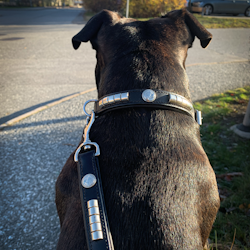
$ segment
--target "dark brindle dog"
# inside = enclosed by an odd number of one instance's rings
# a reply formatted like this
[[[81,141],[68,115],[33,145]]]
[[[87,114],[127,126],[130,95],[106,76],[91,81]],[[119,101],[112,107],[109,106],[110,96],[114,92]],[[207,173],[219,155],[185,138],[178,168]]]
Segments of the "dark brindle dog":
[[[115,250],[155,250],[176,249],[195,250],[206,248],[206,243],[219,206],[219,199],[215,175],[201,144],[199,130],[199,126],[191,116],[171,110],[138,107],[111,111],[97,118],[90,131],[90,139],[99,144],[101,151],[99,159],[105,200]],[[201,46],[205,49],[213,36],[187,11],[183,9],[170,12],[164,16],[143,22],[132,19],[121,18],[117,13],[105,10],[94,16],[73,39],[73,45],[76,50],[81,43],[90,41],[96,52],[97,63],[95,73],[99,98],[112,93],[136,89],[156,89],[169,91],[183,96],[190,100],[189,85],[185,67],[185,60],[187,56],[187,51],[192,45],[195,36],[200,39]],[[57,249],[61,250],[66,249],[87,249],[79,189],[77,167],[72,154],[67,161],[56,183],[56,202],[61,225],[61,232]]]

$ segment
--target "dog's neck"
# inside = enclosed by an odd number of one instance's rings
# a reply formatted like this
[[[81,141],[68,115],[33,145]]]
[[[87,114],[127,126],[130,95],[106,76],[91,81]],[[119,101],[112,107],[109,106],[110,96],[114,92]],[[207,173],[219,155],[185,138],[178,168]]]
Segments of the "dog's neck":
[[[173,56],[166,56],[164,63],[161,57],[161,62],[152,64],[152,61],[157,61],[156,56],[151,55],[146,52],[142,52],[137,55],[124,56],[123,60],[116,60],[108,62],[103,53],[97,52],[97,62],[95,74],[96,78],[96,83],[98,91],[98,98],[116,92],[125,91],[129,89],[143,89],[147,88],[149,89],[153,88],[176,93],[181,95],[190,100],[189,85],[188,79],[185,68],[186,54],[184,50],[179,57],[174,57],[177,59],[169,59]]]

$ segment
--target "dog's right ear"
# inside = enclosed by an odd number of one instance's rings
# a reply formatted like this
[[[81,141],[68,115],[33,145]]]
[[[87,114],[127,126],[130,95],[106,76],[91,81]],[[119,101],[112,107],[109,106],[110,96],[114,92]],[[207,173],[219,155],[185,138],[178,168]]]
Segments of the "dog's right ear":
[[[97,35],[97,34],[101,28],[104,23],[109,24],[107,23],[111,23],[115,20],[114,19],[118,17],[118,14],[111,11],[106,10],[102,10],[102,11],[94,16],[90,19],[82,30],[72,38],[72,43],[75,50],[78,49],[82,41],[83,42],[87,42]]]
[[[193,33],[199,40],[200,38],[200,45],[203,47],[201,48],[206,48],[210,43],[212,39],[212,34],[205,29],[199,22],[190,12],[185,9],[182,11],[185,11],[185,22],[186,24],[189,28],[192,34]]]

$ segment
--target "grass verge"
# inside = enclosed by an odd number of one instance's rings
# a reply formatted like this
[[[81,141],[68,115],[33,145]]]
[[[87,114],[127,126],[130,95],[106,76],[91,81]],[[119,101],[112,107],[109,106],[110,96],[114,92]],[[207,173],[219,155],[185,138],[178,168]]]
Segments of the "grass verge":
[[[203,16],[200,14],[193,14],[204,27],[208,29],[217,28],[250,28],[250,17],[249,19],[245,19],[231,18],[230,17],[226,18],[218,18]]]
[[[204,27],[208,29],[221,28],[250,28],[250,18],[246,19],[234,18],[233,17],[223,18],[207,16],[202,16],[201,14],[197,14],[193,13],[193,14],[197,19]],[[142,21],[146,21],[153,18],[154,17],[149,17],[151,18],[136,18],[137,20]]]
[[[242,123],[250,96],[250,86],[246,87],[237,89],[221,94],[215,95],[208,99],[194,104],[195,107],[203,112],[203,124],[201,127],[202,143],[216,174],[221,201],[221,206],[219,211],[210,236],[211,244],[211,249],[221,250],[240,249],[250,249],[250,140],[241,138],[230,130],[231,125]]]
[[[86,21],[86,22],[90,20],[95,14],[98,14],[94,12],[89,10],[86,10],[83,15],[84,15],[84,21]]]
[[[203,16],[200,14],[193,14],[197,19],[204,27],[208,29],[223,28],[250,28],[250,17],[249,19],[245,19],[229,18],[231,17],[225,18],[215,18],[211,17]],[[142,21],[146,21],[153,18],[137,18],[137,20]]]

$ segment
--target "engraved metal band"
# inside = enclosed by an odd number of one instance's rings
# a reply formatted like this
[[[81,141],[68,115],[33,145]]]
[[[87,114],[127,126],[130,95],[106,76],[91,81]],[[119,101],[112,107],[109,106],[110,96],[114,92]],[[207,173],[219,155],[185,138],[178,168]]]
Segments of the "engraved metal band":
[[[87,202],[88,212],[89,216],[89,220],[91,235],[93,241],[103,239],[103,233],[101,223],[99,207],[97,199],[92,199]]]
[[[124,101],[129,100],[129,92],[123,92],[125,93],[121,93],[113,95],[108,96],[103,98],[99,100],[99,106],[102,107],[102,106],[116,102]]]

